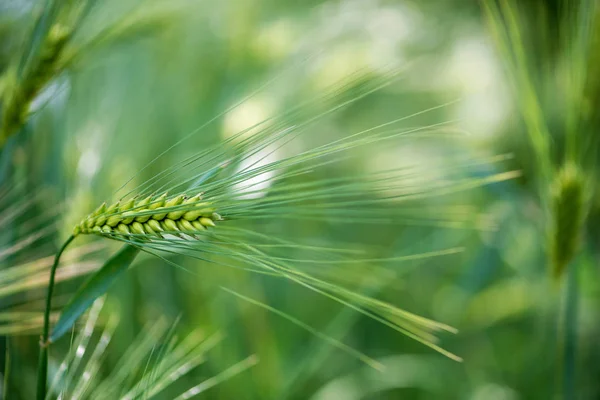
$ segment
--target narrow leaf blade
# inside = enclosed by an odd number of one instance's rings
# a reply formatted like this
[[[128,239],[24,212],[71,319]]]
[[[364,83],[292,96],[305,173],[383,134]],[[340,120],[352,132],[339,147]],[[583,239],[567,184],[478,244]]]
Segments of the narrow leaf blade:
[[[133,261],[139,252],[139,248],[130,245],[126,245],[114,255],[93,275],[82,285],[62,311],[58,321],[50,336],[49,341],[54,342],[68,332],[76,321],[92,304],[97,298],[105,293],[116,278],[126,270]]]

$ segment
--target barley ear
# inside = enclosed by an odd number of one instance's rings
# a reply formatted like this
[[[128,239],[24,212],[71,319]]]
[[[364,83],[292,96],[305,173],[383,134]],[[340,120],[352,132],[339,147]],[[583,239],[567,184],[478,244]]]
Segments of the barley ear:
[[[46,85],[62,72],[61,55],[65,46],[71,35],[71,30],[66,26],[56,22],[50,28],[42,44],[39,56],[22,77],[18,78],[5,96],[2,106],[3,110],[0,122],[0,146],[2,146],[10,136],[18,131],[26,122],[30,106],[33,101]]]
[[[575,256],[579,248],[582,237],[586,211],[585,180],[581,170],[575,165],[571,163],[565,163],[558,172],[552,185],[551,200],[551,225],[549,241],[549,250],[552,276],[556,279],[560,279],[563,275],[568,264]]]
[[[153,239],[162,239],[161,232],[168,232],[180,237],[179,232],[186,234],[193,239],[195,234],[217,226],[214,221],[222,221],[222,217],[214,211],[209,202],[201,201],[201,195],[197,195],[187,198],[183,193],[169,198],[166,192],[155,198],[153,194],[141,200],[134,198],[107,206],[103,204],[74,227],[73,233],[74,237],[81,234],[94,234],[118,240],[135,240],[139,243]]]

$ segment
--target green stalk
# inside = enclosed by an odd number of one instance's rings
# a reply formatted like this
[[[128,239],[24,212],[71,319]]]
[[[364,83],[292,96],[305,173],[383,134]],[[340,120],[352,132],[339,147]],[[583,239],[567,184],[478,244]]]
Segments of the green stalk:
[[[46,390],[48,366],[48,348],[50,343],[48,343],[50,319],[51,303],[55,280],[55,275],[61,255],[69,244],[74,240],[75,236],[71,235],[62,246],[56,255],[51,269],[46,302],[46,306],[44,316],[44,323],[42,336],[40,344],[40,352],[38,368],[37,393],[37,400],[44,400],[46,396]]]
[[[562,385],[562,397],[566,400],[575,399],[575,383],[576,375],[575,371],[576,357],[577,325],[577,313],[578,295],[577,262],[572,262],[568,269],[568,273],[566,285],[564,293],[564,300],[562,322],[562,329],[560,330],[559,355],[559,365],[562,365],[561,379],[559,381]]]
[[[10,373],[11,368],[11,364],[10,341],[10,337],[7,335],[5,343],[6,348],[5,353],[6,353],[5,358],[4,381],[3,399],[8,400],[9,398]]]

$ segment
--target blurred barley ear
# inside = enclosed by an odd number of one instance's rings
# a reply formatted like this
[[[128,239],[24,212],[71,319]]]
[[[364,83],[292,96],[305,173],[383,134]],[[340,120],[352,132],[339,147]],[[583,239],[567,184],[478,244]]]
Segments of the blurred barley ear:
[[[551,223],[549,248],[551,271],[553,277],[558,280],[563,276],[568,264],[575,258],[581,242],[586,213],[585,184],[584,176],[578,167],[572,163],[565,163],[558,172],[551,188],[550,202],[551,212]]]
[[[61,70],[60,57],[63,49],[70,35],[70,30],[65,26],[56,22],[50,29],[43,42],[39,55],[31,67],[21,76],[15,76],[10,88],[5,92],[2,104],[2,119],[0,127],[0,146],[4,144],[9,137],[16,132],[25,124],[28,114],[30,105],[41,91]]]
[[[51,82],[66,71],[77,61],[99,47],[109,45],[117,40],[121,42],[134,38],[141,33],[146,36],[150,27],[161,29],[166,27],[166,22],[184,8],[178,1],[168,2],[139,2],[140,7],[132,12],[126,13],[95,32],[81,35],[81,27],[85,25],[84,20],[97,5],[96,0],[80,0],[66,1],[46,0],[42,10],[34,25],[31,34],[18,57],[1,77],[4,82],[0,100],[0,148],[4,145],[7,139],[18,132],[25,124],[31,113],[31,105],[38,96]]]

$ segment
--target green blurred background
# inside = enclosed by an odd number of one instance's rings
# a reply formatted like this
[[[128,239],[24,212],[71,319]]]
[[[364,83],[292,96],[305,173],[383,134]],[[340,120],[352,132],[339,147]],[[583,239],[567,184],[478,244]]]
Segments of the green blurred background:
[[[400,80],[315,124],[303,145],[311,146],[441,104],[449,105],[406,122],[406,127],[452,121],[453,134],[403,140],[388,147],[353,149],[356,162],[342,163],[340,174],[408,166],[416,171],[415,185],[445,179],[445,167],[500,155],[499,162],[471,163],[464,171],[468,178],[514,170],[522,171],[521,178],[430,200],[431,206],[462,205],[464,224],[426,224],[415,214],[415,224],[344,229],[331,224],[308,221],[297,226],[283,221],[261,222],[260,231],[288,238],[307,237],[334,247],[354,242],[374,249],[380,256],[417,254],[446,248],[465,247],[459,254],[382,265],[345,278],[343,267],[334,272],[368,294],[460,329],[458,335],[443,335],[441,346],[464,358],[464,363],[455,362],[378,323],[292,283],[176,256],[171,258],[194,273],[178,269],[157,258],[144,256],[111,288],[103,314],[118,313],[121,320],[107,350],[99,375],[108,374],[138,334],[161,318],[180,321],[176,328],[180,335],[199,327],[208,334],[219,331],[226,335],[203,364],[156,397],[169,398],[254,353],[261,359],[256,366],[204,392],[200,399],[555,399],[561,362],[557,349],[561,287],[548,279],[544,211],[539,198],[536,164],[527,140],[517,91],[512,88],[478,2],[451,0],[424,1],[394,0],[286,1],[259,0],[195,1],[109,1],[97,3],[76,37],[100,37],[39,95],[27,124],[4,145],[1,169],[4,185],[17,185],[24,197],[43,189],[42,198],[25,218],[29,220],[62,203],[54,234],[3,260],[3,268],[52,254],[77,222],[141,169],[133,184],[139,184],[165,168],[272,115],[278,115],[360,71],[375,76],[384,68],[403,69]],[[560,95],[551,88],[558,84],[554,73],[568,60],[561,29],[575,28],[563,20],[565,3],[595,11],[588,3],[547,1],[519,5],[518,14],[536,82],[554,145],[560,149],[563,139]],[[576,366],[577,398],[591,399],[600,397],[600,343],[597,234],[598,200],[591,200],[585,241],[576,259],[580,273],[576,327]],[[42,2],[16,0],[0,2],[0,67],[7,68],[26,43]],[[37,333],[10,337],[12,360],[11,391],[16,399],[32,399],[37,359]],[[387,367],[381,372],[371,369],[286,320],[222,291],[222,285],[275,307],[377,359]],[[595,136],[598,82],[591,78],[586,87],[586,135]],[[3,299],[5,306],[19,304],[39,310],[43,287]],[[142,171],[158,154],[213,117],[217,119],[210,125]],[[21,234],[23,220],[7,225],[3,243],[7,246]],[[65,340],[52,348],[53,369],[70,346]],[[69,294],[82,282],[81,278],[59,285],[59,294]],[[225,111],[261,87],[259,93],[233,110]],[[597,159],[587,162],[591,179],[596,175]],[[599,50],[595,25],[591,26],[592,47]],[[433,212],[424,206],[414,213]],[[116,251],[110,245],[102,254]]]

